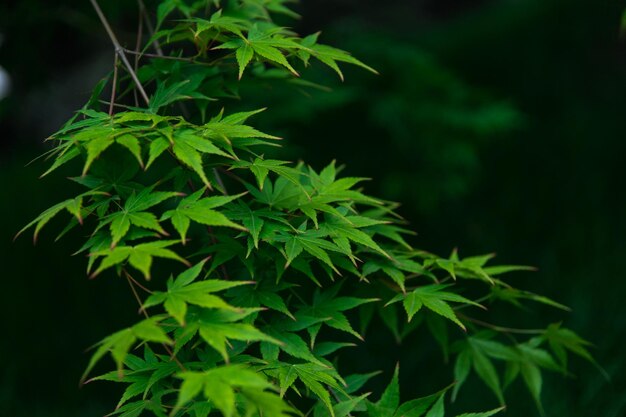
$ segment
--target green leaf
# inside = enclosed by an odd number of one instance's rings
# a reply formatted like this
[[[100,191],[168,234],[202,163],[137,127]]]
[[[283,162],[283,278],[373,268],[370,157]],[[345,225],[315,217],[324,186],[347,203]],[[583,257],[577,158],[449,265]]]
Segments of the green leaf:
[[[500,299],[506,301],[519,307],[522,307],[518,300],[529,300],[537,302],[566,311],[572,311],[569,307],[552,300],[547,297],[535,294],[531,292],[517,289],[510,287],[502,287],[498,285],[491,288],[493,299]]]
[[[392,257],[378,245],[369,235],[355,227],[345,223],[332,222],[334,223],[324,223],[331,236],[336,235],[334,236],[344,237],[354,242],[374,250],[389,259]]]
[[[269,172],[273,172],[299,187],[305,192],[305,191],[300,181],[302,174],[299,170],[285,166],[289,162],[276,160],[265,160],[260,158],[256,158],[253,163],[242,161],[238,161],[235,165],[244,168],[248,168],[254,175],[258,182],[259,189],[263,190],[263,186]]]
[[[523,362],[520,369],[523,379],[535,402],[542,415],[543,415],[543,409],[540,398],[542,387],[542,377],[541,372],[537,366],[531,363],[527,362]]]
[[[304,248],[299,242],[295,236],[291,237],[285,244],[285,252],[287,256],[287,260],[286,267],[290,265],[293,260],[295,259],[303,252]]]
[[[252,59],[254,55],[254,51],[252,47],[251,47],[249,43],[244,43],[241,47],[237,49],[236,53],[236,57],[239,67],[239,73],[238,77],[241,79],[245,70],[245,69]]]
[[[404,403],[399,407],[393,417],[419,417],[423,416],[432,405],[439,399],[443,397],[440,393],[412,400]]]
[[[173,151],[178,160],[193,170],[201,179],[207,188],[212,189],[211,185],[204,171],[201,152],[199,152],[191,146],[183,142],[176,142],[173,147]]]
[[[264,218],[271,220],[281,220],[277,213],[270,210],[260,209],[262,210],[253,210],[246,204],[240,201],[240,204],[233,208],[227,213],[228,217],[234,220],[240,221],[249,232],[252,238],[254,248],[258,249],[262,231],[265,224]]]
[[[114,213],[105,220],[101,221],[100,227],[110,222],[110,227],[112,238],[111,246],[114,247],[124,238],[129,231],[131,225],[165,234],[167,234],[160,225],[156,216],[152,212],[144,211],[180,194],[173,192],[152,192],[152,187],[147,187],[137,194],[133,193],[126,202],[122,210]]]
[[[542,337],[547,340],[550,347],[562,365],[565,367],[567,366],[567,350],[595,364],[595,361],[587,349],[591,344],[579,336],[574,332],[565,328],[561,328],[561,323],[549,325]]]
[[[324,366],[326,365],[314,355],[305,341],[298,335],[294,333],[284,332],[280,332],[268,330],[268,334],[272,335],[275,339],[280,341],[281,343],[279,347],[286,353],[296,358],[301,359]]]
[[[212,100],[201,93],[200,94],[199,88],[204,76],[200,73],[196,73],[185,80],[168,85],[157,79],[157,87],[154,95],[150,98],[149,111],[156,114],[158,110],[179,101],[191,99],[200,100]]]
[[[263,44],[258,42],[251,42],[251,46],[255,53],[268,60],[278,64],[287,68],[290,72],[296,76],[300,76],[290,64],[280,50],[274,47],[267,44]]]
[[[119,415],[121,417],[137,417],[141,415],[149,404],[150,403],[144,400],[140,400],[142,401],[138,401],[126,404],[117,409],[112,413],[107,416]]]
[[[392,379],[381,396],[379,400],[376,404],[377,408],[388,415],[392,415],[393,413],[398,407],[400,403],[400,395],[398,378],[399,370],[399,365],[396,365],[394,373]]]
[[[369,394],[364,394],[364,395],[339,402],[333,406],[335,417],[346,417],[350,415],[363,401],[363,400],[369,396]]]
[[[243,311],[243,317],[248,314],[258,311],[258,309],[239,309],[231,313],[227,310],[204,310],[200,313],[194,316],[187,325],[191,333],[199,332],[202,339],[219,353],[225,361],[229,361],[229,355],[227,349],[227,344],[229,339],[250,342],[267,342],[280,345],[280,341],[262,332],[252,325],[243,323],[234,323],[240,319],[237,315],[241,316],[240,311]]]
[[[455,364],[454,371],[455,384],[453,388],[452,395],[452,401],[455,401],[456,398],[460,389],[469,375],[472,363],[470,351],[464,349],[458,356]]]
[[[295,320],[295,318],[288,308],[283,299],[278,295],[272,292],[268,291],[264,291],[258,293],[260,303],[264,306],[269,308],[280,312]]]
[[[362,336],[354,330],[343,312],[357,307],[364,304],[378,301],[378,299],[368,299],[353,297],[335,297],[336,293],[340,287],[336,286],[323,293],[316,291],[312,305],[300,309],[296,316],[299,321],[305,318],[322,319],[323,324],[338,330],[351,334],[356,337],[362,340]]]
[[[267,390],[274,387],[260,374],[255,372],[243,365],[226,365],[228,366],[217,367],[204,372],[184,372],[178,375],[183,380],[174,413],[202,393],[203,397],[212,402],[224,417],[234,417],[236,408],[236,394],[237,390],[248,400],[245,405],[247,410],[247,415],[251,415],[255,411],[267,416],[278,417],[288,417],[294,410],[277,395]]]
[[[168,282],[168,291],[164,293],[162,292],[155,292],[147,298],[142,308],[146,308],[163,303],[167,312],[178,321],[181,325],[185,326],[185,319],[187,312],[188,304],[196,305],[200,307],[233,310],[237,310],[222,299],[222,298],[212,295],[212,293],[243,285],[250,284],[250,282],[245,282],[214,280],[207,280],[191,283],[199,274],[205,262],[204,261],[180,274],[176,280]]]
[[[170,147],[170,143],[163,137],[159,137],[150,143],[148,163],[146,165],[145,169],[147,170],[160,155],[164,152]]]
[[[343,81],[343,75],[337,66],[336,61],[343,62],[355,65],[365,69],[378,75],[378,72],[372,68],[366,65],[346,52],[336,48],[321,44],[317,44],[311,47],[313,54],[316,58],[336,71]]]
[[[87,158],[83,170],[82,175],[85,176],[95,159],[99,157],[106,149],[114,143],[113,137],[109,136],[102,136],[88,141],[85,145],[87,152]]]
[[[74,159],[80,155],[80,151],[77,147],[73,147],[73,144],[69,143],[64,145],[61,145],[54,150],[54,152],[57,156],[54,161],[50,168],[43,173],[39,178],[43,178],[63,165]]]
[[[501,404],[505,403],[498,375],[492,362],[479,350],[472,348],[471,352],[473,365],[474,369],[477,374],[493,392],[496,396]]]
[[[505,410],[505,407],[501,407],[487,412],[471,413],[466,413],[458,415],[457,417],[490,417],[500,412]]]
[[[441,395],[433,406],[426,415],[425,417],[444,417],[445,412],[444,405],[444,395]]]
[[[141,272],[148,281],[150,278],[150,271],[152,263],[154,257],[170,259],[176,260],[183,263],[188,264],[186,260],[182,258],[174,252],[166,248],[179,242],[178,241],[166,240],[145,243],[134,246],[118,246],[113,249],[95,252],[90,255],[103,258],[98,268],[92,275],[93,278],[98,275],[103,271],[114,266],[119,265],[128,260],[129,264]]]
[[[320,382],[317,378],[325,374],[323,374],[318,371],[304,371],[304,367],[300,367],[302,371],[298,373],[298,377],[307,388],[317,396],[320,400],[326,407],[330,413],[331,417],[335,417],[335,414],[330,395],[328,391]]]
[[[16,234],[15,238],[19,237],[22,233],[34,225],[36,225],[33,237],[33,239],[36,243],[38,237],[39,231],[53,218],[59,213],[63,210],[66,209],[70,202],[70,199],[65,201],[57,204],[47,209],[31,222],[23,228]]]
[[[347,393],[353,393],[359,390],[372,378],[380,374],[382,372],[380,371],[370,373],[366,374],[353,374],[345,378],[346,385],[345,389]]]
[[[328,386],[338,393],[347,396],[344,391],[342,386],[338,380],[339,377],[334,370],[325,365],[323,366],[314,363],[296,364],[287,364],[277,362],[270,363],[264,368],[264,372],[273,376],[280,381],[280,387],[281,395],[285,393],[293,385],[296,380],[300,380],[308,390],[314,394],[321,402],[332,417],[335,412],[328,389],[324,386]],[[294,389],[298,393],[300,392]]]
[[[16,234],[15,239],[16,239],[25,231],[34,226],[35,226],[33,237],[34,242],[37,242],[39,233],[44,226],[58,214],[64,210],[66,210],[71,214],[76,217],[78,221],[82,224],[82,207],[84,198],[86,197],[98,195],[104,195],[105,193],[98,191],[89,191],[78,196],[72,199],[69,199],[59,203],[47,209],[25,226]]]
[[[138,139],[134,136],[129,134],[125,134],[117,138],[116,142],[129,150],[137,160],[142,169],[144,168],[144,163],[141,154],[141,147]]]
[[[173,225],[180,235],[183,242],[186,242],[186,237],[191,221],[208,226],[224,226],[246,231],[246,228],[233,222],[220,212],[213,210],[213,209],[224,205],[241,197],[243,194],[232,196],[219,196],[200,198],[203,193],[203,189],[180,201],[176,209],[165,212],[161,219],[171,219]]]
[[[481,307],[479,304],[457,294],[442,290],[448,287],[447,285],[437,285],[422,286],[411,292],[406,294],[399,294],[387,303],[388,305],[402,300],[409,320],[410,321],[417,312],[424,306],[432,311],[453,322],[465,331],[465,327],[460,321],[448,303],[451,302],[461,303]]]
[[[243,48],[251,48],[255,54],[266,60],[284,67],[288,69],[293,75],[300,76],[291,65],[281,50],[294,51],[302,48],[301,45],[291,40],[276,35],[270,30],[262,30],[259,25],[255,25],[249,31],[247,39],[238,39],[222,44],[214,49],[237,49],[237,52]],[[249,51],[241,52],[242,57],[247,57],[250,53]],[[241,60],[237,57],[241,73],[242,67],[241,62],[245,62],[245,60]]]
[[[208,20],[198,18],[188,20],[197,23],[197,31],[196,36],[200,35],[203,32],[211,29],[222,32],[231,32],[242,38],[243,38],[242,30],[246,29],[246,20],[231,17],[222,15],[222,8],[211,16],[210,20]],[[218,3],[218,7],[219,7],[219,0]]]
[[[511,272],[520,271],[536,271],[536,268],[530,266],[516,265],[500,265],[496,266],[484,267],[482,270],[490,276],[495,276]]]
[[[105,354],[110,353],[117,366],[118,372],[121,375],[123,364],[127,354],[137,341],[172,344],[172,341],[159,325],[160,318],[151,318],[142,321],[131,327],[117,332],[109,336],[98,343],[98,347],[91,359],[81,379],[83,381],[93,368]]]
[[[198,135],[196,132],[190,129],[176,129],[173,135],[173,151],[176,157],[184,164],[192,169],[201,179],[208,188],[212,188],[204,171],[202,158],[202,154],[208,154],[221,156],[229,158],[231,157],[215,145],[211,140]]]

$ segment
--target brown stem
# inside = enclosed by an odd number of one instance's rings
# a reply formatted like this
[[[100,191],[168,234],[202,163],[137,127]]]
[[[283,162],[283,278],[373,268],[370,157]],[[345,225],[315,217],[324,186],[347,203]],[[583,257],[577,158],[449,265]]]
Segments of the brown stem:
[[[153,292],[141,284],[129,274],[127,272],[127,278],[129,279],[138,287],[149,294],[153,294]]]
[[[139,305],[140,311],[145,317],[147,319],[151,318],[145,308],[143,308],[143,303],[133,283],[135,281],[131,276],[125,269],[124,273],[127,279],[127,281],[136,300]]]
[[[472,301],[479,304],[490,299],[492,297],[489,294]],[[472,304],[463,304],[453,307],[453,310],[457,311],[459,310],[473,306]],[[483,308],[486,309],[486,307]]]
[[[138,70],[140,58],[141,57],[139,53],[141,45],[143,32],[143,16],[144,10],[140,8],[138,21],[137,36],[135,47],[136,53],[134,61],[134,69],[136,73]],[[135,102],[135,106],[139,107],[137,90],[133,90],[133,93]]]
[[[112,85],[111,97],[109,105],[109,116],[112,116],[115,104],[116,93],[117,89],[118,73],[119,57],[116,52],[114,60],[114,73]]]
[[[137,56],[138,58],[143,57],[163,59],[180,61],[193,63],[202,64],[202,63],[196,61],[191,58],[181,57],[170,56],[166,55],[146,53],[137,51],[130,50],[125,48],[123,52]]]
[[[143,0],[138,0],[138,4],[140,9],[141,15],[143,16],[146,26],[151,37],[153,37],[155,32],[154,28],[150,20]],[[157,39],[155,39],[152,43],[155,49],[160,56],[164,55],[163,51]]]
[[[127,58],[123,48],[120,44],[108,21],[102,11],[96,0],[90,0],[103,25],[113,44],[116,52],[119,56],[124,65],[129,73],[146,104],[149,105],[150,100],[137,76],[137,75]]]
[[[215,174],[216,181],[218,184],[218,186],[220,186],[224,192],[225,195],[228,195],[228,192],[224,183],[221,177],[217,168],[213,168],[214,176]]]
[[[173,59],[192,62],[196,62],[192,59],[171,57],[165,55],[157,40],[152,41],[158,55],[148,54],[140,54],[137,50],[137,52],[126,50],[122,50],[129,53],[151,57],[167,59]],[[148,17],[143,0],[138,0],[140,12],[144,17],[151,37],[154,35],[154,31],[152,23]],[[218,171],[214,169],[216,180],[226,195],[229,195]],[[214,245],[218,243],[214,233],[211,227],[207,227],[213,243]],[[227,281],[229,278],[225,265],[221,265],[221,269]],[[181,104],[181,109],[186,116],[187,111],[183,104]]]
[[[131,109],[131,107],[117,103],[112,103],[112,102],[100,99],[100,100],[97,101],[102,104],[111,106],[111,105],[116,108],[119,108],[127,110]]]
[[[504,333],[511,333],[532,335],[543,334],[545,331],[542,329],[524,329],[504,327],[496,325],[473,318],[460,313],[456,314],[465,320],[469,321],[484,327],[489,328],[496,331]]]
[[[147,319],[151,318],[150,317],[147,311],[143,307],[143,303],[134,285],[137,281],[125,270],[123,270],[133,294],[140,307],[140,310]],[[172,360],[174,360],[180,369],[184,372],[187,371],[185,367],[179,360],[166,343],[162,343],[163,348],[164,348]]]
[[[219,168],[219,171],[240,183],[245,185],[245,181],[242,178],[230,171],[222,168]]]
[[[219,243],[216,237],[215,238],[215,233],[212,227],[211,226],[207,226],[207,231],[210,237],[213,244],[213,245],[217,245]],[[220,267],[221,271],[222,271],[223,277],[226,281],[230,279],[225,265],[223,263]],[[196,191],[195,187],[192,181],[190,180],[189,179],[188,184],[192,192],[192,193]],[[226,192],[225,188],[224,189]]]

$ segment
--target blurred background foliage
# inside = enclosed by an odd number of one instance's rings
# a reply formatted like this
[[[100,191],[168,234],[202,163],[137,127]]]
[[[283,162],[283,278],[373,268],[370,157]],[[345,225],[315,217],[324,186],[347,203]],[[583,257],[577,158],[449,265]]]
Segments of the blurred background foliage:
[[[302,159],[317,168],[333,159],[346,164],[345,174],[372,177],[367,192],[404,203],[400,210],[419,233],[413,244],[444,255],[457,246],[466,255],[497,251],[500,263],[525,263],[539,267],[539,272],[518,274],[516,285],[544,294],[574,308],[568,315],[539,307],[500,320],[525,326],[559,320],[596,344],[593,353],[612,378],[609,383],[590,364],[574,361],[571,379],[554,374],[545,379],[543,398],[548,416],[622,416],[626,414],[626,323],[624,262],[626,251],[626,63],[625,44],[619,37],[620,3],[611,1],[545,0],[305,0],[297,7],[304,17],[294,25],[301,34],[323,29],[323,41],[348,50],[381,72],[380,76],[348,70],[346,83],[338,83],[328,71],[314,66],[306,78],[330,86],[330,91],[268,83],[263,94],[248,93],[246,84],[241,86],[242,101],[229,104],[231,110],[269,106],[273,109],[255,120],[261,129],[286,137],[286,148],[276,152],[293,160]],[[94,84],[110,70],[114,55],[87,1],[11,0],[0,3],[0,32],[5,37],[0,49],[0,65],[11,75],[12,93],[0,101],[0,243],[2,286],[0,308],[3,333],[0,344],[0,415],[16,417],[97,416],[109,411],[114,397],[103,386],[78,388],[78,378],[87,360],[84,350],[102,335],[125,325],[135,308],[124,282],[110,278],[87,281],[82,260],[68,257],[80,240],[70,238],[56,246],[49,234],[34,248],[28,238],[12,242],[13,233],[44,208],[65,197],[65,183],[57,178],[37,179],[44,167],[39,161],[24,169],[24,165],[46,149],[41,140],[59,127],[84,102]],[[368,388],[377,392],[388,380],[395,362],[401,360],[401,385],[408,398],[432,392],[452,379],[452,367],[444,362],[435,344],[419,332],[398,346],[381,322],[367,334],[368,346],[356,348],[345,370],[368,371],[373,358],[383,360],[385,373]],[[132,47],[137,15],[133,1],[109,1],[101,3],[125,42]],[[521,383],[508,388],[509,417],[537,415],[537,411]],[[496,402],[475,379],[460,398],[462,407],[479,409]],[[119,306],[112,315],[110,305]]]

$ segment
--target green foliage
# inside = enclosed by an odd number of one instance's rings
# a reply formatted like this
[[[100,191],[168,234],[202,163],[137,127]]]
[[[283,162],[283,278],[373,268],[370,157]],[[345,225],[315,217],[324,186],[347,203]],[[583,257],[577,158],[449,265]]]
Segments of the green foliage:
[[[113,269],[131,285],[145,319],[104,339],[98,344],[84,376],[89,375],[108,353],[118,369],[90,380],[107,380],[127,385],[114,415],[199,416],[211,415],[281,417],[311,413],[318,417],[382,416],[444,417],[447,391],[455,398],[472,369],[504,407],[506,387],[521,375],[539,409],[543,369],[567,373],[568,351],[593,362],[585,341],[571,331],[554,324],[538,330],[501,327],[466,314],[462,309],[503,301],[519,307],[528,300],[563,308],[553,300],[512,287],[500,274],[529,268],[516,266],[487,266],[492,255],[462,258],[455,251],[447,259],[412,247],[403,236],[413,234],[394,211],[398,205],[367,196],[361,187],[364,178],[342,176],[334,161],[320,171],[309,166],[265,157],[279,138],[249,126],[247,121],[260,110],[227,114],[213,103],[238,94],[238,81],[245,75],[259,83],[269,78],[292,82],[314,57],[344,78],[338,62],[373,70],[346,52],[318,43],[318,33],[303,38],[273,22],[275,14],[294,16],[284,0],[249,0],[184,2],[164,0],[156,9],[158,31],[144,48],[166,49],[168,56],[150,56],[147,63],[111,87],[123,93],[104,113],[94,99],[52,137],[51,165],[44,175],[60,170],[82,173],[70,179],[89,190],[49,208],[19,233],[33,226],[35,239],[44,225],[65,210],[72,216],[62,235],[79,226],[90,237],[79,251],[89,254],[87,271],[94,277]],[[343,377],[337,366],[343,349],[364,338],[353,326],[355,312],[379,312],[397,339],[413,331],[423,319],[446,355],[455,353],[454,385],[432,395],[400,403],[398,370],[377,403],[359,391],[373,374]],[[133,102],[129,90],[143,91],[144,85],[154,88],[144,108]],[[131,275],[137,269],[153,288],[148,288]],[[463,416],[492,416],[503,408]],[[533,336],[519,343],[512,334]],[[400,333],[398,322],[412,322]],[[493,361],[504,363],[504,377]],[[133,353],[143,345],[143,360]],[[405,314],[393,305],[401,300]],[[361,333],[369,322],[362,320]]]
[[[367,400],[364,400],[366,411],[370,417],[383,417],[387,416],[400,417],[445,417],[445,412],[444,398],[451,387],[447,387],[437,393],[424,397],[411,400],[400,404],[400,389],[398,379],[399,367],[397,367],[391,381],[377,402],[373,403]],[[458,417],[488,417],[496,414],[505,409],[503,407],[486,412],[480,413],[467,413],[456,416]]]

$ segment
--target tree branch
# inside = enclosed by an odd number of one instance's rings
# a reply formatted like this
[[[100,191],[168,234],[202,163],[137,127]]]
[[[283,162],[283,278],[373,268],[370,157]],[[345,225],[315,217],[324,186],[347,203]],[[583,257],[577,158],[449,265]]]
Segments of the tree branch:
[[[135,49],[137,51],[137,55],[135,55],[134,64],[134,69],[136,73],[138,71],[139,63],[141,56],[139,53],[140,51],[142,39],[143,31],[143,14],[145,10],[140,9],[138,21],[137,35]],[[136,107],[139,107],[137,90],[135,89],[133,92]]]
[[[118,54],[116,52],[114,62],[114,72],[112,84],[112,88],[110,101],[109,106],[109,116],[112,116],[115,104],[115,101],[117,89],[118,74],[119,58]]]
[[[139,80],[137,75],[127,58],[123,48],[120,44],[108,21],[102,11],[96,0],[90,0],[103,25],[113,44],[116,52],[119,56],[124,65],[129,73],[146,104],[149,105],[150,100]]]
[[[143,307],[143,303],[135,287],[136,280],[124,269],[123,271],[126,277],[133,294],[140,307],[140,311],[147,319],[151,318],[147,312]],[[170,356],[171,360],[173,360],[184,373],[186,370],[185,366],[182,364],[167,344],[163,343],[162,344],[163,347]]]
[[[146,10],[146,7],[143,0],[138,0],[141,15],[143,16],[145,23],[151,37],[153,39],[155,31],[151,21]],[[160,56],[164,55],[163,51],[157,39],[154,39],[152,43],[155,49]]]
[[[466,320],[474,323],[481,326],[503,333],[510,333],[532,335],[537,335],[545,333],[545,329],[524,329],[505,327],[499,326],[470,317],[460,313],[459,312],[458,316]]]
[[[181,57],[170,56],[158,54],[154,54],[141,52],[131,50],[124,48],[124,52],[141,57],[153,58],[180,61],[194,63],[202,65],[206,65],[206,63],[197,62],[191,58]]]

